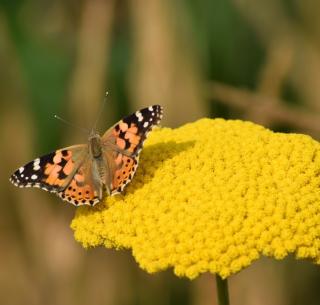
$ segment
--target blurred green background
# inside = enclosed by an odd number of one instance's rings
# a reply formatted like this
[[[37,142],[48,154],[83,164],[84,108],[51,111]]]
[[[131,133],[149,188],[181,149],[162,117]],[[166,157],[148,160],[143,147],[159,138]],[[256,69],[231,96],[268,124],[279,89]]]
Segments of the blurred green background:
[[[78,1],[0,0],[0,133],[2,143],[0,153],[1,166],[0,185],[0,304],[89,304],[96,305],[173,304],[200,305],[215,304],[215,284],[213,275],[205,274],[193,281],[175,278],[170,270],[154,275],[148,275],[139,268],[129,252],[100,249],[85,250],[75,242],[69,225],[74,213],[74,207],[61,202],[58,197],[38,190],[16,189],[8,181],[11,172],[31,159],[65,145],[71,145],[84,140],[78,131],[53,119],[55,113],[83,127],[90,127],[107,89],[110,96],[100,124],[101,132],[124,116],[142,107],[158,103],[165,107],[163,125],[173,127],[207,116],[251,120],[277,131],[306,133],[320,140],[320,2],[308,0],[201,0],[195,1],[143,0],[88,0]],[[299,305],[320,304],[319,267],[290,257],[282,262],[264,258],[230,279],[231,304],[262,305]]]

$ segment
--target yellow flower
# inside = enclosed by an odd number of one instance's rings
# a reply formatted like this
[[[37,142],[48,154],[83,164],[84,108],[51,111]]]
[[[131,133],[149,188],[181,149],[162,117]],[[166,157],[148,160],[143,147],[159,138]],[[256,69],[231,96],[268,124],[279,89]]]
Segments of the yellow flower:
[[[281,259],[293,252],[297,258],[311,258],[315,263],[320,264],[320,144],[307,135],[275,133],[258,125],[248,122],[217,119],[203,119],[176,129],[165,128],[152,131],[140,158],[140,164],[135,177],[122,195],[106,198],[105,202],[93,208],[83,207],[79,208],[71,225],[75,233],[75,239],[86,247],[103,245],[108,248],[130,248],[141,268],[151,273],[173,267],[175,274],[193,279],[203,272],[216,273],[225,278],[241,270],[263,255]]]

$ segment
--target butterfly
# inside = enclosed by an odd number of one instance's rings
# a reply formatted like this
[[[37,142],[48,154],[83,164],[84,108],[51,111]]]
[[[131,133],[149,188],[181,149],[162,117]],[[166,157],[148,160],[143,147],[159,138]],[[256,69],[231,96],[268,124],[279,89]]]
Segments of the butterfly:
[[[155,105],[140,110],[124,118],[109,129],[101,137],[93,128],[89,136],[87,144],[75,145],[57,150],[34,160],[21,167],[14,172],[10,178],[11,183],[19,187],[37,187],[56,194],[65,201],[71,203],[76,206],[87,205],[93,206],[102,200],[104,189],[108,195],[120,194],[125,187],[132,179],[137,169],[140,151],[147,136],[154,126],[158,125],[163,116],[163,108],[159,105]]]

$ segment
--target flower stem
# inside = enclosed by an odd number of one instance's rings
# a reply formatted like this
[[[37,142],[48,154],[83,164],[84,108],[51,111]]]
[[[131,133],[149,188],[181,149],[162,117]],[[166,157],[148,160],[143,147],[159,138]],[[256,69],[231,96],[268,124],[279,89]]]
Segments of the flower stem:
[[[228,284],[227,279],[223,279],[218,275],[216,275],[216,281],[217,295],[217,299],[218,305],[229,305],[229,297]]]

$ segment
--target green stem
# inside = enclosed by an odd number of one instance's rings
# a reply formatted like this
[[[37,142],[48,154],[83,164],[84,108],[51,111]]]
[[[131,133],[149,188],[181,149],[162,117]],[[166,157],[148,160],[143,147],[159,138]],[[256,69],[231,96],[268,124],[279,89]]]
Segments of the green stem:
[[[223,279],[218,275],[216,275],[216,279],[217,297],[218,305],[229,305],[229,298],[228,283],[227,279]]]

